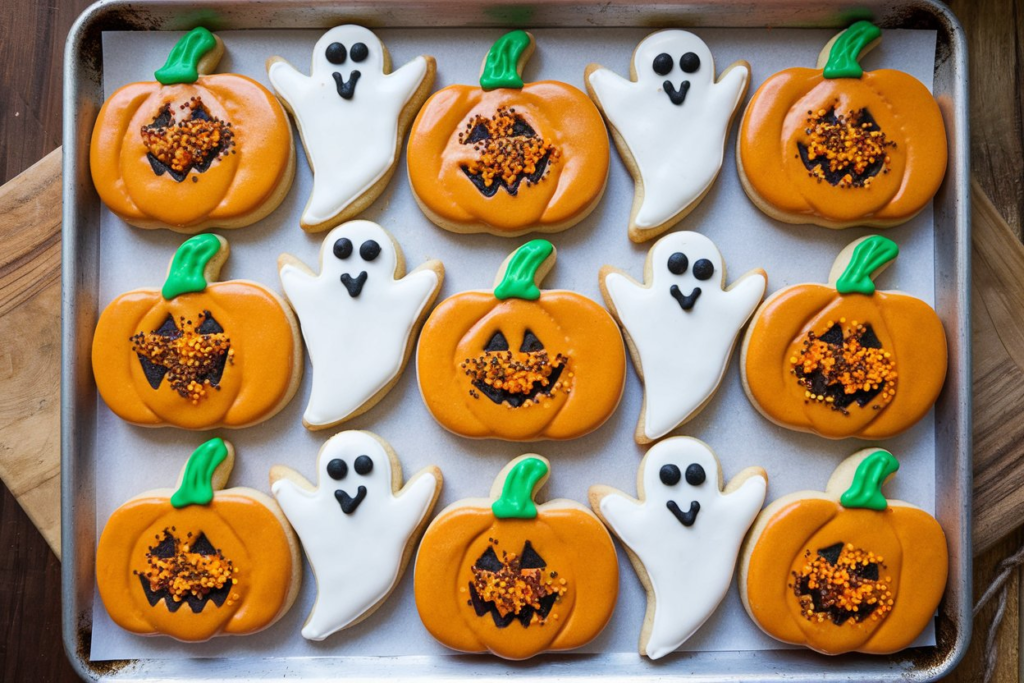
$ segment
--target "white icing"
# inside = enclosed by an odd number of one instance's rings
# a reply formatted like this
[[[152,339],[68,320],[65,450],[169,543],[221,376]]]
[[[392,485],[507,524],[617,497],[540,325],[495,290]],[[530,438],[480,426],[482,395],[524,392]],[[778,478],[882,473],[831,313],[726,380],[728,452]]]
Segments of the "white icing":
[[[698,630],[723,599],[731,583],[741,542],[757,515],[766,496],[767,482],[761,475],[751,476],[737,489],[728,494],[722,494],[718,461],[705,443],[688,437],[674,437],[660,442],[649,450],[643,461],[643,500],[639,501],[618,492],[605,496],[600,502],[600,511],[616,534],[638,557],[647,571],[654,600],[653,624],[644,650],[650,659],[657,659],[675,650]],[[700,508],[693,526],[685,527],[666,506],[671,499],[685,512],[695,500]],[[692,462],[701,465],[706,475],[705,483],[695,486],[687,484],[686,469]],[[664,484],[659,475],[661,468],[668,464],[676,465],[682,474],[679,482],[671,486]]]
[[[392,239],[378,224],[359,220],[345,223],[328,233],[321,251],[321,271],[316,275],[299,266],[287,263],[279,271],[285,293],[298,317],[313,369],[312,389],[303,420],[310,426],[323,426],[343,421],[397,377],[403,368],[407,347],[421,314],[440,284],[438,274],[430,268],[417,270],[400,279],[395,279],[397,256]],[[362,271],[368,274],[359,296],[352,297],[341,279],[342,274],[357,279]],[[380,254],[370,263],[361,258],[360,246],[371,239],[380,246]],[[352,242],[352,254],[343,260],[336,257],[333,249],[335,242],[346,237]]]
[[[650,35],[639,44],[634,53],[633,66],[637,80],[632,82],[603,67],[590,74],[589,81],[610,123],[624,140],[638,168],[643,187],[636,194],[643,201],[633,221],[638,228],[653,228],[668,222],[699,198],[710,187],[722,165],[729,122],[740,101],[749,78],[749,69],[742,64],[733,68],[716,84],[712,53],[700,38],[683,30],[663,30]],[[683,81],[690,81],[689,89],[681,106],[673,104],[662,85],[667,79],[678,89]],[[664,52],[672,57],[672,70],[665,75],[658,75],[652,67],[655,57]],[[683,73],[679,59],[689,51],[700,58],[700,68],[692,73]]]
[[[274,62],[268,69],[269,78],[278,95],[286,102],[294,115],[314,173],[312,193],[302,215],[303,224],[316,225],[330,221],[383,177],[397,160],[398,120],[402,111],[427,74],[427,61],[422,57],[417,57],[390,74],[384,74],[384,46],[374,33],[360,26],[345,25],[331,29],[320,38],[314,48],[310,77],[305,76],[285,61]],[[333,75],[337,71],[347,83],[356,69],[360,73],[353,97],[347,101],[339,95]],[[326,58],[326,50],[333,43],[343,44],[348,54],[343,64],[333,64]],[[362,63],[352,60],[351,47],[362,42],[370,51]]]
[[[287,478],[276,481],[272,487],[273,494],[299,537],[316,577],[318,594],[313,607],[302,629],[302,635],[309,640],[321,640],[353,623],[384,598],[397,583],[404,553],[414,531],[429,512],[438,483],[436,478],[426,471],[418,473],[397,493],[393,492],[391,461],[382,444],[367,432],[345,431],[331,438],[322,448],[317,459],[317,488],[311,492]],[[352,514],[344,514],[335,493],[338,489],[355,498],[360,485],[366,487],[366,496]],[[328,463],[341,458],[347,465],[347,475],[341,480],[333,480],[328,473]],[[362,455],[369,456],[373,463],[372,471],[366,475],[355,472],[355,460]]]
[[[654,244],[648,257],[654,280],[644,286],[619,273],[611,273],[605,279],[605,286],[620,320],[640,358],[645,390],[643,432],[651,441],[663,436],[697,412],[716,390],[726,370],[739,332],[759,304],[766,290],[767,282],[762,272],[754,271],[745,275],[728,289],[723,289],[725,270],[721,255],[712,241],[699,233],[684,231],[667,235]],[[700,287],[701,293],[690,310],[684,310],[669,291],[674,284],[685,297]],[[676,275],[667,270],[669,258],[676,252],[684,253],[689,263],[684,273]],[[693,273],[694,266],[701,258],[711,261],[715,270],[710,280],[698,280]]]

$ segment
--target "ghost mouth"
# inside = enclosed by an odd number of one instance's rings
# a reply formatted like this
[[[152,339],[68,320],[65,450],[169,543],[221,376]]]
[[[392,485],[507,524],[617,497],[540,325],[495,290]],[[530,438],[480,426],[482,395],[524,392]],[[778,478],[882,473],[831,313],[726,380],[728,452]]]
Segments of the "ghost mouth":
[[[350,100],[354,97],[356,86],[361,75],[360,70],[353,70],[347,82],[340,72],[333,72],[332,75],[335,81],[338,94],[342,99]]]
[[[670,80],[665,80],[663,84],[663,88],[670,101],[675,105],[679,106],[683,104],[687,95],[690,85],[690,81],[685,80],[681,82],[678,91]]]
[[[694,306],[702,291],[699,286],[694,288],[689,295],[683,295],[677,284],[670,287],[670,294],[679,304],[683,311],[690,311]]]
[[[355,298],[359,296],[368,277],[367,271],[362,271],[358,276],[354,278],[347,273],[341,275],[340,280],[348,292],[351,298]]]
[[[700,504],[696,501],[691,501],[689,511],[683,512],[674,500],[669,500],[666,505],[669,510],[683,526],[688,527],[692,526],[695,522],[700,509]]]
[[[367,494],[367,490],[365,486],[359,486],[357,490],[357,495],[353,498],[348,493],[341,489],[335,490],[334,494],[344,514],[349,515],[354,513],[365,498]]]

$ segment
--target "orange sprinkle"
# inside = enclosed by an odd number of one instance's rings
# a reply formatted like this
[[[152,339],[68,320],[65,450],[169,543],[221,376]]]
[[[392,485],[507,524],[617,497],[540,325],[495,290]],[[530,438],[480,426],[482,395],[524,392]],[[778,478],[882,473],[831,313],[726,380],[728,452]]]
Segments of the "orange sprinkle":
[[[168,369],[163,379],[181,396],[196,405],[207,396],[209,387],[218,388],[220,374],[227,363],[233,364],[234,351],[230,348],[231,342],[225,332],[199,333],[203,321],[210,317],[210,313],[206,310],[197,317],[196,323],[181,316],[173,331],[167,330],[167,323],[159,330],[147,333],[140,332],[130,338],[133,352],[153,365]]]
[[[182,541],[172,534],[170,529],[165,529],[163,536],[156,536],[163,542],[170,540],[173,544],[173,554],[168,557],[159,557],[153,553],[158,546],[150,547],[146,555],[146,566],[143,570],[134,572],[148,581],[150,590],[156,592],[165,591],[176,603],[190,596],[201,598],[213,591],[221,589],[228,583],[234,583],[232,577],[234,570],[232,562],[226,559],[218,549],[215,554],[205,555],[193,552],[188,541]],[[239,600],[239,594],[232,592],[231,600]]]
[[[880,172],[887,173],[891,162],[888,151],[896,147],[895,143],[889,140],[865,110],[849,110],[845,115],[836,109],[821,109],[807,112],[805,133],[807,137],[802,146],[805,157],[804,162],[811,176],[836,186],[845,188],[870,186],[873,176]]]
[[[879,581],[879,570],[885,566],[883,557],[848,543],[822,549],[812,556],[810,549],[805,552],[805,563],[800,570],[792,573],[795,582],[791,585],[799,602],[802,616],[809,621],[820,623],[829,621],[838,626],[861,623],[866,620],[879,621],[892,611],[894,599],[890,586],[890,576]]]
[[[485,187],[490,188],[498,178],[510,189],[523,177],[528,183],[536,181],[530,178],[538,173],[538,167],[544,170],[558,161],[560,154],[558,149],[538,135],[515,112],[514,108],[502,107],[490,118],[478,115],[469,120],[466,125],[466,131],[458,133],[461,144],[473,144],[478,157],[466,167],[466,172],[481,179]],[[479,140],[472,131],[481,125],[487,132],[487,137]]]
[[[142,142],[153,157],[176,173],[183,174],[197,166],[202,170],[214,159],[226,154],[234,145],[234,132],[230,124],[211,116],[199,97],[195,97],[179,107],[189,118],[178,121],[170,105],[165,105],[151,124],[141,127]]]

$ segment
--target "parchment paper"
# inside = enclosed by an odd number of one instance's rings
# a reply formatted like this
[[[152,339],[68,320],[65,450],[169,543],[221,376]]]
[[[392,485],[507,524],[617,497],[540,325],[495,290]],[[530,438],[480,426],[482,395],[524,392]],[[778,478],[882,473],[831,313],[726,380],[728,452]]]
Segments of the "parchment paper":
[[[635,494],[636,467],[644,451],[632,441],[642,395],[641,386],[630,364],[624,398],[617,412],[601,429],[578,441],[525,444],[460,439],[437,425],[422,405],[412,361],[395,387],[374,409],[343,426],[374,431],[389,441],[401,458],[406,478],[430,463],[441,466],[446,482],[435,512],[457,499],[486,495],[494,476],[508,459],[525,452],[538,452],[552,460],[552,475],[542,497],[566,497],[585,502],[588,486],[603,482]],[[173,428],[145,429],[124,424],[99,399],[95,446],[97,530],[120,504],[143,490],[171,486],[192,449],[215,434],[233,441],[238,453],[231,483],[268,491],[268,471],[274,463],[285,463],[313,479],[317,449],[333,432],[308,433],[300,423],[310,385],[308,360],[305,378],[293,401],[272,420],[250,429],[195,433]],[[94,601],[91,659],[210,657],[440,655],[453,653],[433,640],[421,624],[414,605],[411,566],[388,601],[368,619],[319,643],[304,640],[299,632],[315,596],[315,584],[306,565],[301,593],[291,611],[273,627],[253,636],[218,638],[203,644],[183,644],[166,637],[138,637],[112,624],[97,594]],[[730,282],[752,268],[763,267],[769,274],[769,292],[797,282],[825,282],[834,257],[847,243],[871,231],[783,225],[766,217],[745,197],[735,172],[735,122],[720,177],[700,205],[676,229],[698,230],[712,238],[724,255]],[[721,460],[727,479],[746,466],[761,465],[769,474],[768,500],[801,489],[821,490],[837,462],[868,444],[855,440],[835,442],[777,427],[759,416],[743,394],[735,356],[719,392],[702,413],[678,432],[709,442]],[[435,227],[417,209],[408,183],[404,153],[390,186],[362,217],[379,222],[400,241],[410,269],[432,257],[443,259],[447,272],[440,299],[467,289],[489,288],[503,258],[526,239],[456,235]],[[597,275],[600,265],[611,263],[640,278],[649,246],[630,244],[626,232],[634,185],[613,147],[610,179],[603,201],[583,223],[548,238],[558,247],[558,260],[544,287],[577,290],[601,302]],[[224,232],[233,250],[221,277],[253,279],[280,290],[275,264],[278,253],[289,252],[315,268],[323,235],[305,235],[297,223],[312,181],[306,160],[300,153],[295,184],[281,207],[255,226]],[[594,61],[627,76],[633,49],[649,29],[536,29],[538,48],[525,70],[525,80],[558,79],[582,88],[584,67]],[[104,208],[101,223],[100,306],[129,289],[161,286],[167,264],[183,237],[165,230],[147,231],[129,227]],[[718,73],[741,58],[752,65],[751,94],[770,75],[789,66],[812,66],[833,30],[703,29],[698,33],[714,53]],[[396,68],[420,53],[437,57],[436,90],[453,83],[476,83],[483,54],[503,31],[487,29],[379,30]],[[311,50],[321,31],[221,31],[227,51],[218,71],[246,74],[269,87],[263,63],[270,55],[281,55],[308,74]],[[129,82],[150,81],[180,34],[164,32],[108,32],[102,37],[105,95]],[[930,206],[912,221],[884,233],[901,244],[900,258],[879,279],[880,288],[904,290],[931,303],[934,299],[933,216]],[[908,433],[876,445],[891,449],[903,463],[898,475],[886,488],[887,495],[934,509],[934,419],[931,413]],[[749,650],[787,647],[764,635],[745,613],[734,585],[724,602],[683,650]],[[583,652],[636,652],[646,595],[620,547],[620,595],[611,624]],[[863,60],[866,69],[893,67],[910,73],[931,87],[936,40],[934,31],[887,30],[882,43]],[[931,627],[918,642],[935,644]]]

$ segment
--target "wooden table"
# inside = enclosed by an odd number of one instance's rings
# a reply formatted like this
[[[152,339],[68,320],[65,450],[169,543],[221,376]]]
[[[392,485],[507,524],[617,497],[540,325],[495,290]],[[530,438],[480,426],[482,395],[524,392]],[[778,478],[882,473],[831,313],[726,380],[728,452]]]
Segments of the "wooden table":
[[[971,148],[976,191],[974,277],[976,543],[983,550],[975,559],[976,596],[987,586],[996,563],[1020,547],[1024,534],[1017,526],[1024,516],[1024,421],[1018,416],[1024,405],[1024,285],[1024,251],[1011,238],[1021,239],[1024,222],[1024,98],[1024,11],[1017,0],[954,0],[951,4],[967,31],[970,58]],[[0,210],[0,362],[0,472],[6,465],[30,470],[33,487],[10,491],[4,486],[0,500],[0,680],[72,681],[76,678],[63,652],[60,629],[60,562],[46,543],[59,537],[59,520],[50,512],[59,472],[59,350],[60,250],[59,225],[48,219],[19,231],[16,217]],[[0,17],[0,183],[8,182],[61,144],[62,44],[73,21],[90,0],[39,3],[34,0],[1,0]],[[52,156],[0,193],[0,206],[32,212],[59,197],[59,187],[52,185],[59,158]],[[995,681],[1018,681],[1019,573],[1011,579],[1007,616],[998,640],[1000,661]],[[981,681],[983,638],[995,606],[984,610],[975,623],[976,635],[967,657],[950,680]],[[32,186],[31,200],[16,196],[18,188]],[[35,514],[31,520],[20,507],[18,498]],[[53,210],[37,213],[53,217]]]

